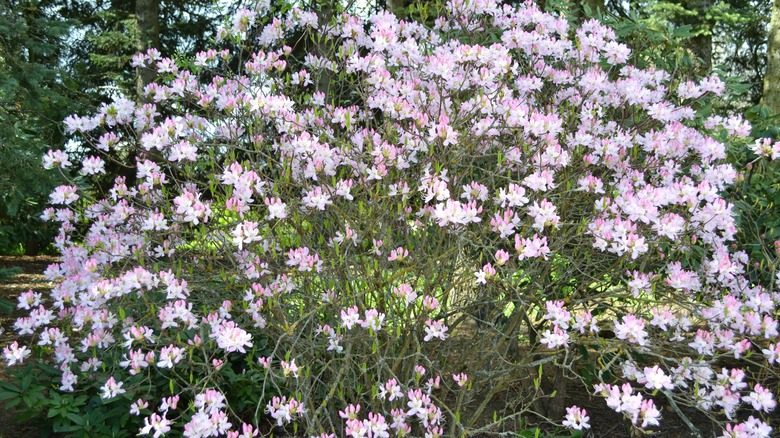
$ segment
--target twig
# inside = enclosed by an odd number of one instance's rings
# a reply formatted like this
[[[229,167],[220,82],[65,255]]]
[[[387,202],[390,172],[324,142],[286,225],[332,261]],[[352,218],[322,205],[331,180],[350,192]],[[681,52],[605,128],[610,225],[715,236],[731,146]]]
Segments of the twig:
[[[702,436],[701,431],[694,425],[680,409],[669,392],[670,391],[663,391],[663,393],[669,402],[672,409],[683,422],[687,426],[691,432],[694,437],[701,438]]]

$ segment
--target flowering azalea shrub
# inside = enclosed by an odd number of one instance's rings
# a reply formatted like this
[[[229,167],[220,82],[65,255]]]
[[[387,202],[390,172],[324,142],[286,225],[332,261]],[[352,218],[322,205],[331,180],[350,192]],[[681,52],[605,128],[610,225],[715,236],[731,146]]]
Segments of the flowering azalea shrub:
[[[718,77],[680,82],[665,72],[629,66],[630,52],[609,29],[591,20],[572,30],[566,20],[543,12],[531,3],[512,8],[489,1],[451,1],[432,29],[382,12],[366,20],[340,13],[325,21],[312,12],[292,9],[282,17],[267,17],[265,4],[242,10],[219,33],[224,46],[196,54],[193,62],[172,60],[153,50],[135,57],[135,67],[156,70],[160,79],[146,88],[149,104],[118,98],[95,115],[69,117],[67,127],[88,150],[78,169],[86,176],[103,172],[106,158],[123,154],[136,159],[134,178],[119,178],[106,194],[67,184],[56,189],[44,217],[61,225],[56,242],[63,259],[45,272],[55,286],[49,298],[33,290],[19,297],[19,307],[31,312],[15,324],[21,339],[4,349],[9,366],[39,358],[55,362],[56,394],[85,394],[123,413],[121,434],[254,437],[285,429],[295,435],[367,437],[469,435],[500,431],[537,415],[574,430],[590,428],[588,412],[580,406],[554,407],[567,379],[577,379],[635,429],[657,429],[668,416],[678,416],[694,430],[689,414],[705,415],[728,436],[770,436],[769,416],[776,404],[771,387],[780,360],[775,285],[747,281],[748,257],[731,243],[737,230],[726,190],[740,175],[725,162],[727,146],[748,146],[750,126],[739,117],[707,115],[696,110],[725,91]],[[48,167],[79,166],[64,151],[51,151],[43,160]],[[780,146],[768,142],[754,145],[756,152],[774,159]],[[776,268],[776,255],[768,254],[767,265]]]

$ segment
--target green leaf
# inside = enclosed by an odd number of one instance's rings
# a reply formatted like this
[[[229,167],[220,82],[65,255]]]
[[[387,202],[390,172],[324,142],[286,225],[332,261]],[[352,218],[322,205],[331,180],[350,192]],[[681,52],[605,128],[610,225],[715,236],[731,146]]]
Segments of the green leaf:
[[[692,32],[692,25],[682,25],[674,28],[671,34],[675,37],[682,38],[691,38],[695,36]]]

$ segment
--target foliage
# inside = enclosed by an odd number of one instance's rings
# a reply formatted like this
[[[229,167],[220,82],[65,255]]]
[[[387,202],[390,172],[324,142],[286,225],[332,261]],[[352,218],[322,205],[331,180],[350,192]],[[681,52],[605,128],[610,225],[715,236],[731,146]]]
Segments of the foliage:
[[[767,153],[760,148],[766,142],[772,143],[780,138],[780,131],[777,126],[778,117],[762,106],[757,106],[750,109],[746,114],[753,124],[753,134],[757,139],[755,144],[750,148],[732,148],[728,156],[736,168],[741,172],[736,184],[730,190],[730,196],[733,200],[738,214],[739,226],[738,242],[750,256],[750,260],[756,269],[754,281],[767,283],[773,268],[766,263],[768,255],[778,256],[780,248],[775,242],[780,241],[780,168],[777,161],[769,161],[765,159]]]
[[[20,421],[36,420],[50,424],[50,430],[56,433],[63,433],[70,437],[92,438],[97,437],[130,437],[135,435],[128,427],[137,429],[141,426],[140,422],[130,415],[122,402],[129,404],[129,400],[120,400],[104,401],[100,396],[99,385],[86,385],[77,393],[61,393],[51,388],[61,374],[56,368],[43,364],[32,364],[12,370],[12,380],[0,382],[0,400],[5,401],[7,408],[14,409],[22,413]]]
[[[8,282],[16,275],[22,271],[17,267],[6,268],[4,267],[0,267],[0,283]],[[0,297],[0,313],[7,315],[9,315],[13,312],[14,308],[14,303],[10,301],[4,297]]]
[[[98,175],[112,153],[137,157],[134,179],[118,178],[106,193],[73,184],[56,187],[44,216],[60,225],[56,244],[64,259],[45,273],[56,285],[46,301],[33,291],[21,295],[18,306],[31,312],[15,324],[21,338],[3,350],[9,365],[54,361],[56,369],[34,374],[27,384],[50,388],[47,407],[62,427],[81,428],[89,417],[117,409],[131,434],[248,437],[284,430],[295,435],[350,436],[461,436],[504,432],[545,420],[576,431],[588,428],[588,413],[556,396],[570,379],[587,386],[638,433],[658,427],[662,415],[677,415],[695,431],[682,408],[698,411],[726,433],[755,430],[754,436],[769,436],[780,347],[777,341],[777,253],[763,253],[765,275],[757,275],[739,241],[733,205],[724,196],[740,175],[727,161],[727,148],[752,150],[757,163],[769,163],[780,154],[780,143],[752,143],[748,121],[714,111],[727,85],[717,77],[675,77],[648,62],[642,69],[627,64],[631,52],[610,29],[590,20],[571,29],[566,19],[542,12],[531,3],[506,8],[489,1],[452,1],[436,11],[431,28],[381,12],[367,20],[330,10],[328,22],[316,13],[288,7],[282,16],[269,15],[266,2],[238,12],[217,34],[222,44],[196,54],[194,60],[174,59],[154,50],[134,56],[133,64],[158,71],[160,81],[146,88],[151,102],[140,106],[120,96],[93,115],[68,117],[68,130],[89,150],[80,161],[82,173]],[[43,159],[47,168],[68,169],[69,156],[51,150]],[[24,404],[24,378],[2,388],[4,396]]]

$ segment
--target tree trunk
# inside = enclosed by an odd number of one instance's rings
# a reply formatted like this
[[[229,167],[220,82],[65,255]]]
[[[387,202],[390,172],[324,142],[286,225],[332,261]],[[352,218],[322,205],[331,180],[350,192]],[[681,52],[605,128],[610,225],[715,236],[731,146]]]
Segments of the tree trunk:
[[[40,241],[32,237],[24,243],[24,256],[37,256],[41,253],[42,246]]]
[[[706,21],[705,17],[706,11],[712,7],[714,2],[713,0],[684,0],[680,3],[685,9],[696,14],[687,16],[682,19],[680,24],[692,26],[692,31],[699,34],[691,38],[689,48],[693,54],[702,62],[702,69],[705,73],[709,72],[712,66],[712,30],[713,24]]]
[[[326,29],[335,12],[333,2],[327,0],[323,1],[316,1],[318,21],[320,29]],[[338,85],[333,83],[334,73],[327,69],[323,69],[319,71],[319,75],[316,81],[316,89],[321,92],[330,97],[329,93],[332,87],[336,87]],[[315,46],[310,51],[322,57],[329,58],[331,47],[333,43],[323,36],[322,39],[313,42]],[[341,102],[336,103],[341,105]]]
[[[136,0],[136,19],[137,33],[136,48],[138,52],[145,52],[151,48],[160,48],[159,0]],[[156,74],[154,68],[144,68],[140,67],[137,69],[136,86],[137,97],[139,102],[145,102],[149,99],[145,98],[143,91],[148,84],[154,81]]]
[[[392,12],[397,13],[399,9],[404,8],[405,4],[404,0],[386,0],[386,7],[388,11]]]
[[[152,48],[160,49],[160,0],[136,0],[135,6],[136,26],[136,48],[138,52],[145,52]],[[156,66],[154,64],[136,68],[136,94],[137,104],[151,103],[151,99],[145,95],[144,91],[147,85],[153,82],[157,75]],[[130,169],[125,168],[119,173],[125,176],[127,186],[135,185],[136,173]],[[137,149],[131,149],[125,159],[126,163],[135,163],[137,158]],[[154,161],[164,162],[160,154],[153,151],[147,156]],[[141,133],[140,130],[137,134],[137,140],[140,140]]]
[[[772,15],[769,29],[766,72],[764,78],[762,103],[768,107],[772,112],[776,114],[780,113],[780,0],[774,0],[772,11]]]

